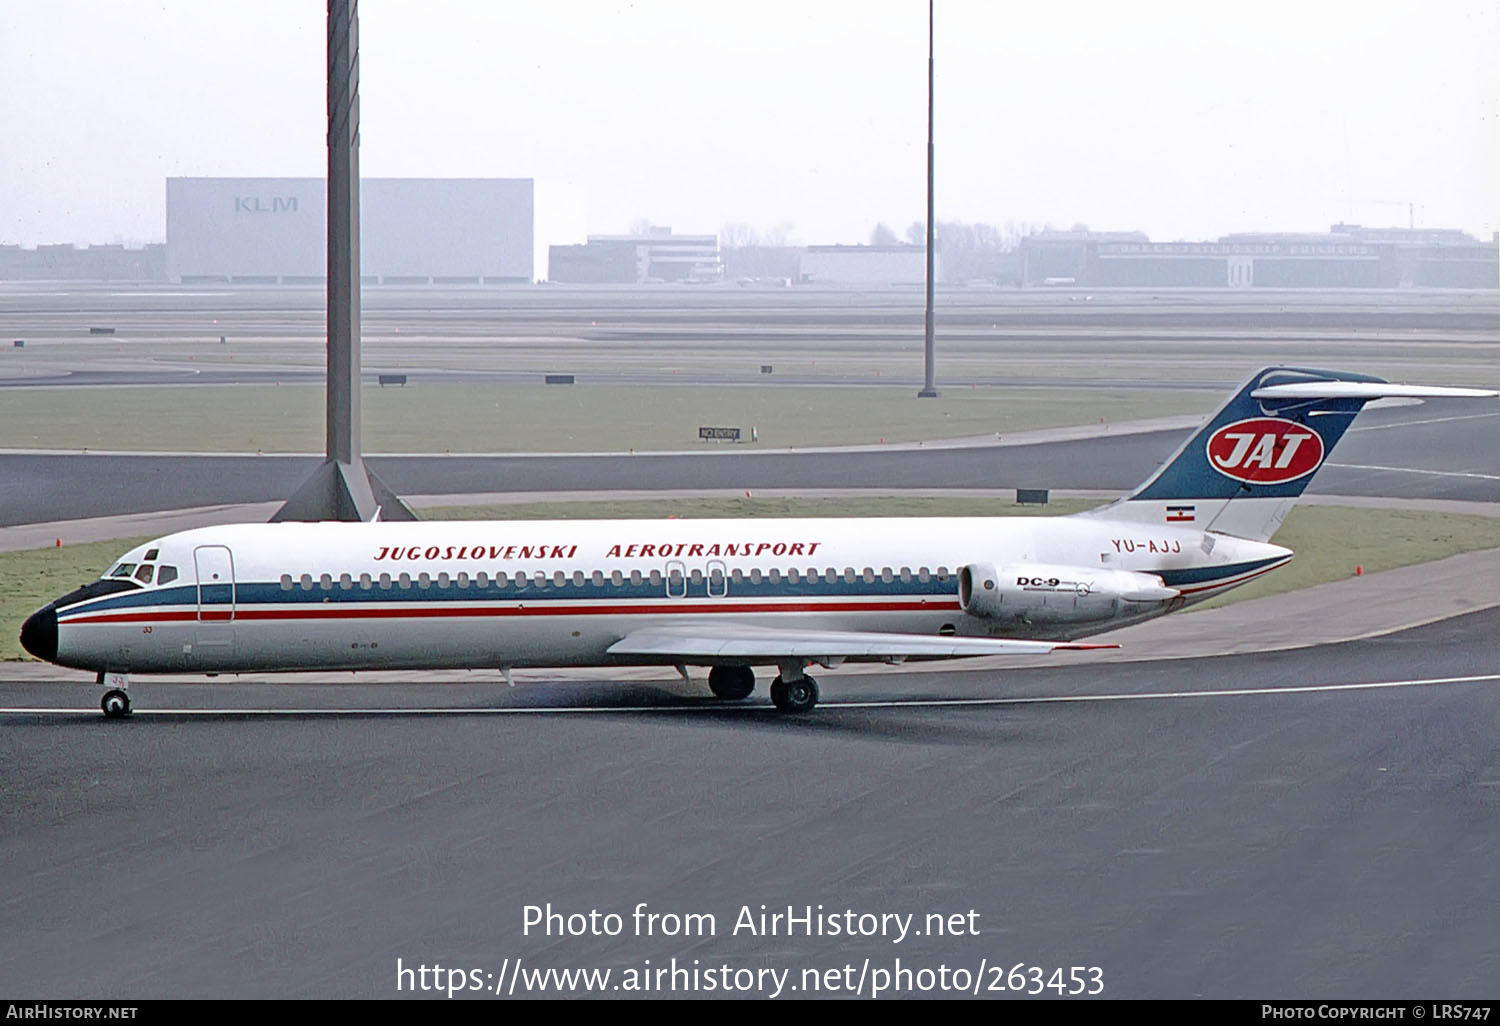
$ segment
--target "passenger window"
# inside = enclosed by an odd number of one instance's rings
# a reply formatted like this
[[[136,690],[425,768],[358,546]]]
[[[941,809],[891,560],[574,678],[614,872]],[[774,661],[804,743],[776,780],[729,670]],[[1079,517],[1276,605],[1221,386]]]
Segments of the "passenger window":
[[[299,585],[303,591],[311,591],[314,585],[314,581],[310,574],[302,574],[300,580]]]
[[[750,572],[750,579],[751,583],[757,585],[761,583],[762,579],[762,571],[758,568],[753,568]]]
[[[517,573],[514,579],[514,584],[517,589],[523,589],[527,587],[529,582],[528,579],[524,573]]]
[[[495,577],[495,583],[497,587],[503,589],[507,587],[509,583],[509,576],[503,571],[497,573]]]
[[[481,571],[475,576],[475,583],[476,587],[483,589],[488,587],[489,580],[487,572]]]
[[[779,568],[770,568],[767,573],[767,579],[769,583],[774,584],[779,583],[781,576]]]
[[[157,581],[158,585],[164,585],[176,580],[179,575],[178,569],[174,566],[170,565],[164,565],[159,568],[158,572]]]
[[[731,573],[730,577],[735,584],[739,584],[743,582],[744,575],[741,569],[735,568]]]
[[[703,574],[701,569],[694,568],[696,569],[691,570],[689,576],[691,583],[695,585],[703,582]]]
[[[153,578],[154,568],[151,564],[142,564],[136,572],[134,576],[136,580],[144,584],[150,584]]]
[[[617,587],[622,585],[624,580],[623,574],[618,570],[613,570],[610,575],[611,583]]]
[[[918,573],[918,580],[924,583],[928,582],[931,577],[931,571],[926,567],[924,566],[919,568]]]
[[[948,568],[943,566],[939,566],[936,571],[936,576],[939,581],[947,581],[949,574]]]
[[[912,572],[910,567],[902,566],[899,572],[900,578],[903,583],[909,583],[912,579]]]
[[[288,574],[283,574],[280,578],[280,586],[283,591],[291,591],[294,585],[293,578]],[[167,567],[163,567],[161,576],[165,582],[167,575],[166,571],[171,568]]]
[[[653,569],[649,575],[650,583],[654,586],[660,586],[663,582],[663,578],[660,570]]]
[[[787,582],[795,584],[799,582],[799,571],[795,568],[789,568],[786,574]]]
[[[566,584],[566,576],[564,572],[559,570],[554,572],[553,577],[553,585],[560,588]]]
[[[638,570],[631,570],[629,576],[630,582],[632,585],[639,586],[642,582],[642,573]]]
[[[426,572],[419,572],[417,579],[417,583],[420,588],[429,588],[432,580],[430,574]]]
[[[856,571],[851,567],[844,568],[843,576],[846,583],[853,583],[856,578]]]
[[[539,588],[544,588],[547,584],[547,577],[544,571],[535,571],[533,579],[534,585]]]
[[[331,575],[326,573],[319,576],[319,587],[324,590],[331,590],[333,583]]]
[[[873,583],[875,576],[873,568],[867,567],[863,569],[862,577],[865,583]]]
[[[362,573],[359,578],[359,585],[362,590],[370,590],[373,586],[373,579],[371,574],[367,573]]]
[[[455,584],[460,589],[468,589],[470,582],[469,575],[465,572],[461,572],[455,576]]]
[[[887,567],[883,567],[880,573],[880,577],[884,583],[891,583],[894,579],[894,574],[891,568]]]
[[[437,587],[444,589],[448,588],[450,583],[450,578],[448,572],[441,572],[437,575],[436,582]]]
[[[603,586],[604,580],[604,576],[601,570],[596,570],[592,572],[591,579],[592,583],[595,587],[599,587]]]
[[[819,582],[819,574],[816,568],[809,568],[806,572],[806,579],[808,583],[815,584]]]
[[[410,589],[412,586],[412,580],[409,573],[401,572],[398,578],[398,587],[401,589]]]
[[[354,583],[353,577],[349,573],[340,574],[339,583],[340,590],[352,590]]]
[[[392,579],[390,573],[381,573],[378,579],[378,583],[381,590],[387,590],[391,588],[392,584]]]
[[[572,582],[577,587],[582,587],[585,582],[585,576],[581,570],[575,570],[572,575]]]

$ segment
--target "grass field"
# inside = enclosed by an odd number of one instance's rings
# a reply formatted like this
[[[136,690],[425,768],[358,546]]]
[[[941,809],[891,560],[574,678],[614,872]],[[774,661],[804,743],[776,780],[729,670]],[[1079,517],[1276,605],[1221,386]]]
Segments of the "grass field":
[[[1190,391],[1091,391],[1086,397],[1061,389],[966,389],[919,401],[911,388],[745,386],[741,387],[477,385],[415,385],[363,389],[362,415],[365,452],[542,452],[686,450],[734,444],[699,442],[699,426],[740,427],[747,447],[869,444],[949,438],[1179,414],[1206,414],[1218,396]],[[0,448],[167,451],[320,452],[324,445],[324,392],[315,385],[30,389],[9,391],[0,407]],[[758,443],[749,443],[752,427],[758,430]]]
[[[1274,540],[1299,552],[1289,566],[1198,608],[1206,608],[1270,594],[1281,593],[1351,576],[1359,564],[1369,573],[1433,560],[1463,552],[1500,546],[1500,521],[1477,516],[1303,505],[1294,510]],[[1043,507],[1021,506],[997,500],[902,496],[889,498],[721,499],[567,503],[484,507],[448,507],[425,512],[429,519],[543,519],[719,517],[1058,515],[1090,507],[1088,500],[1066,500]],[[26,659],[16,640],[23,619],[43,604],[105,571],[117,556],[145,539],[124,539],[0,554],[0,660]]]

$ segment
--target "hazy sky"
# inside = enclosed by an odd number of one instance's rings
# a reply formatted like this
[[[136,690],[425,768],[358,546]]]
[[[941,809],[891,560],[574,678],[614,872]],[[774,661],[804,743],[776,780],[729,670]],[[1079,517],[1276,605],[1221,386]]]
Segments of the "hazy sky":
[[[1487,238],[1500,223],[1500,4],[1441,0],[1067,3],[937,0],[937,218],[1144,230],[1155,240],[1208,238],[1236,230],[1324,230],[1336,220],[1405,225],[1410,201],[1419,225],[1460,227]],[[581,185],[591,233],[621,232],[640,219],[701,233],[738,221],[806,243],[867,241],[877,220],[902,231],[924,211],[926,4],[920,0],[435,2],[368,0],[361,5],[362,172],[367,176],[542,177]],[[0,243],[158,241],[164,237],[164,178],[199,175],[321,175],[324,171],[324,4],[315,0],[0,0]]]

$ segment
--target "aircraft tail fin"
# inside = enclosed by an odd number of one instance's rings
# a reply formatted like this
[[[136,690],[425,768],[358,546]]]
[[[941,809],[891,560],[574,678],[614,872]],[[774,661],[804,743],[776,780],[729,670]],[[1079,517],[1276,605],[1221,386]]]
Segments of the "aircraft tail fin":
[[[1500,395],[1496,391],[1397,384],[1365,374],[1274,366],[1253,374],[1156,472],[1127,496],[1088,514],[1137,522],[1194,527],[1258,541],[1269,540],[1358,413],[1371,400],[1389,397],[1480,397]]]

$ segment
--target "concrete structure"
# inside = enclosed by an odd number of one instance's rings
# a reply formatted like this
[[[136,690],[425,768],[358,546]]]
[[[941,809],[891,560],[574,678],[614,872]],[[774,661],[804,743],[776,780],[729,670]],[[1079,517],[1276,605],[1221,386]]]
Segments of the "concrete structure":
[[[554,244],[583,241],[585,230],[582,200],[574,187],[525,179],[365,179],[361,180],[361,258],[364,283],[416,284],[532,282],[546,277],[548,250]],[[167,180],[167,276],[181,282],[226,281],[242,283],[320,284],[326,279],[326,184],[323,178],[172,178]]]
[[[810,284],[905,285],[922,285],[927,277],[926,248],[921,245],[826,245],[807,247],[802,254],[799,270],[799,281]],[[941,251],[935,255],[935,280],[943,280]]]
[[[157,243],[130,249],[118,244],[96,245],[80,248],[67,244],[45,245],[29,248],[13,245],[0,245],[0,280],[101,281],[121,281],[144,282],[165,280],[166,272],[165,245]]]
[[[1500,288],[1500,247],[1495,239],[1487,243],[1454,229],[1374,229],[1338,223],[1327,233],[1253,233],[1229,235],[1212,242],[1152,243],[1141,233],[1048,232],[1028,237],[1021,242],[1022,280],[1027,285],[1072,284],[1083,286],[1333,288],[1385,288],[1408,287]]]
[[[575,283],[638,283],[656,281],[719,281],[724,275],[717,235],[674,235],[669,227],[653,227],[644,234],[622,235],[590,235],[585,245],[553,246],[549,255],[549,277],[552,281]]]

